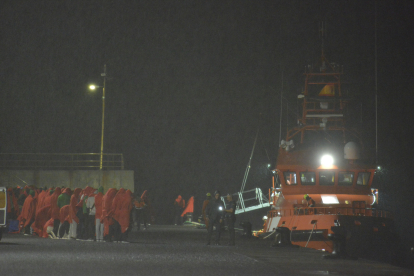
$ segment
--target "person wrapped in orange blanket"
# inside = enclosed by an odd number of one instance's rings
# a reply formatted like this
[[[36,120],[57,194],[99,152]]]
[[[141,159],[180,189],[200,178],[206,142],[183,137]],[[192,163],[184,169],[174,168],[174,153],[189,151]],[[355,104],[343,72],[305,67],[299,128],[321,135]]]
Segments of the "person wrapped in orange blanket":
[[[30,235],[30,226],[33,222],[35,218],[36,206],[36,202],[34,198],[35,194],[34,190],[30,190],[29,193],[24,202],[21,213],[18,218],[19,222],[19,229],[24,229],[24,235]]]
[[[101,222],[103,222],[104,226],[104,240],[107,241],[111,241],[112,236],[111,238],[109,235],[109,228],[113,223],[112,219],[110,215],[112,206],[112,203],[114,198],[118,191],[114,188],[110,188],[103,197],[102,200],[102,215]]]
[[[113,203],[114,205],[114,212],[113,216],[115,232],[114,233],[114,237],[115,241],[122,242],[127,242],[127,238],[130,227],[132,203],[132,193],[130,190],[126,190],[126,191],[116,196]]]
[[[82,188],[76,188],[73,193],[70,200],[69,217],[70,228],[69,231],[69,237],[75,239],[76,239],[77,235],[77,226],[79,223],[79,219],[76,215],[77,212],[79,208],[77,205],[79,203],[80,195],[81,191],[82,193]]]
[[[40,237],[44,236],[43,235],[43,229],[45,224],[51,217],[51,210],[50,205],[46,205],[48,206],[45,206],[36,211],[35,219],[31,226],[34,232]]]

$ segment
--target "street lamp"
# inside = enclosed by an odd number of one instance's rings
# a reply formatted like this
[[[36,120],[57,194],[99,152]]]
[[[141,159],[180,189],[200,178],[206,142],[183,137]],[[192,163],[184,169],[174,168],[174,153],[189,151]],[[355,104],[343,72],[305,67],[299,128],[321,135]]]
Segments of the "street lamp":
[[[105,94],[106,76],[106,65],[104,65],[104,73],[101,74],[101,75],[104,79],[103,83],[102,104],[102,123],[101,142],[100,161],[100,170],[102,170],[103,156],[104,130],[104,123],[105,99]],[[100,86],[92,85],[89,86],[90,91],[91,90],[95,90],[96,88],[100,88]]]

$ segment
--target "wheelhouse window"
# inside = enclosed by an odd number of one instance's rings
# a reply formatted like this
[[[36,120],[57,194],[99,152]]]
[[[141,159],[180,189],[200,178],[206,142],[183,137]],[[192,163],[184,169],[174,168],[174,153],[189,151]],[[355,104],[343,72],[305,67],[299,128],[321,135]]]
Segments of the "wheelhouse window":
[[[316,181],[315,182],[316,177],[315,176],[315,172],[300,172],[300,177],[302,186],[303,185],[315,185]]]
[[[342,186],[351,186],[353,183],[354,173],[350,172],[339,172],[338,175],[338,184]]]
[[[286,185],[297,185],[297,183],[296,172],[284,172],[285,181]]]
[[[322,185],[334,185],[335,179],[335,172],[329,171],[323,171],[319,173],[319,184]]]
[[[360,172],[359,174],[358,172],[357,185],[361,185],[363,186],[368,185],[368,184],[370,177],[371,173],[369,172]]]

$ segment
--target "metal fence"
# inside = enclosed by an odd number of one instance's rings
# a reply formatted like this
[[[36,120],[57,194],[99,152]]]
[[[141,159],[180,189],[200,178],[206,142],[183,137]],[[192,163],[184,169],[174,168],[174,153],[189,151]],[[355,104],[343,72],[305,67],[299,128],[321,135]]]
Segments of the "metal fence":
[[[100,168],[100,153],[0,153],[0,169],[17,170],[45,169],[52,170],[75,170],[83,169],[87,170]],[[103,170],[123,170],[124,168],[123,154],[112,154],[106,153],[103,154],[102,167]]]

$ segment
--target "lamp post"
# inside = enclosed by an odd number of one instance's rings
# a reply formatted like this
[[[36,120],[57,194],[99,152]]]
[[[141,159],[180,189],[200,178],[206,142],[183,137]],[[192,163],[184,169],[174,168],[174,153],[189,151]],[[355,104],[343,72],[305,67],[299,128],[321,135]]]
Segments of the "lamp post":
[[[106,63],[104,66],[104,73],[101,74],[101,75],[104,79],[103,83],[102,104],[102,122],[101,141],[100,160],[100,170],[102,170],[103,158],[103,154],[104,136],[104,131],[105,105],[105,94],[106,76]],[[97,88],[99,88],[99,86],[91,85],[88,87],[92,90],[94,90]]]

